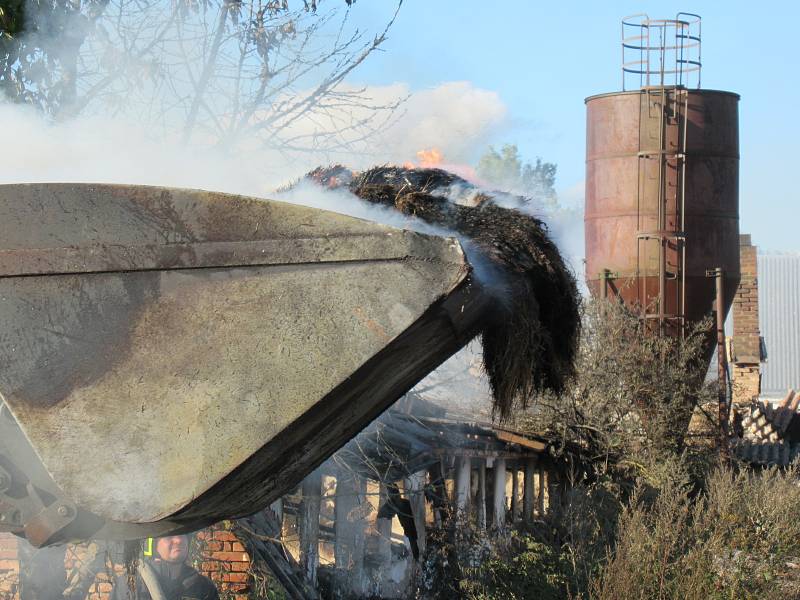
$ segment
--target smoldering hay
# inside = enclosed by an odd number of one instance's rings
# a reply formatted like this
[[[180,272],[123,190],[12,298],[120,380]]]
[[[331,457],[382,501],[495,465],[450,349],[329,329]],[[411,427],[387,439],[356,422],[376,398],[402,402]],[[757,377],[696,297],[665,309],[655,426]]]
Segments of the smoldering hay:
[[[483,318],[479,335],[483,348],[483,360],[493,396],[494,411],[501,419],[510,416],[516,407],[525,408],[534,396],[545,389],[561,392],[572,373],[580,331],[579,296],[575,279],[541,220],[520,210],[498,205],[508,205],[508,195],[483,191],[457,176],[444,170],[381,166],[359,173],[338,165],[315,169],[305,177],[323,187],[334,189],[346,188],[362,200],[386,207],[456,233],[467,248],[472,264],[484,263],[482,275],[498,298]],[[526,204],[524,198],[517,197],[520,208]]]

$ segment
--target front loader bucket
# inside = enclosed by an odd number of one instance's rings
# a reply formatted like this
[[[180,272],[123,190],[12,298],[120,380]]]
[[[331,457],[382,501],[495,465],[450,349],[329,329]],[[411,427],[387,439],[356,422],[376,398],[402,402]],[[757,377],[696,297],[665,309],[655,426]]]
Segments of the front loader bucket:
[[[420,234],[316,209],[272,201],[202,191],[121,185],[32,184],[0,186],[0,394],[6,406],[0,415],[0,528],[25,536],[36,545],[91,538],[138,538],[197,528],[218,520],[250,514],[280,496],[473,336],[487,298],[469,278],[470,269],[457,240]]]

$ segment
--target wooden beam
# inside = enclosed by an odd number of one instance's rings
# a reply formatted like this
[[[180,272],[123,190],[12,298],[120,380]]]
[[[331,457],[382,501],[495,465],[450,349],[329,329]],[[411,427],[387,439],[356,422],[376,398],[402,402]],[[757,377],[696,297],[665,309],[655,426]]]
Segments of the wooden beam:
[[[269,507],[273,512],[277,521],[280,525],[280,531],[278,537],[281,537],[284,519],[284,509],[283,500],[284,499],[280,498],[271,503]]]
[[[321,502],[321,496],[322,476],[320,471],[315,470],[302,481],[302,497],[298,517],[298,523],[300,547],[300,564],[307,579],[313,586],[317,587],[317,571],[319,563],[319,518]]]
[[[250,557],[253,565],[265,567],[273,574],[285,591],[288,597],[294,600],[318,600],[319,598],[315,588],[306,580],[299,565],[278,538],[280,526],[273,511],[265,510],[234,521],[232,532],[241,541]]]
[[[519,471],[518,466],[514,464],[511,471],[511,497],[510,501],[511,505],[511,520],[513,524],[519,520],[521,505],[520,507],[519,486]]]
[[[434,519],[434,525],[440,529],[448,517],[448,510],[450,506],[450,502],[448,496],[445,475],[445,465],[440,461],[438,461],[429,468],[429,479],[431,488],[433,492],[433,499],[432,503]]]
[[[523,498],[523,503],[522,518],[525,523],[531,523],[534,517],[534,508],[535,488],[534,479],[537,462],[533,459],[528,459],[525,463],[524,467]]]
[[[500,529],[506,527],[506,466],[505,459],[500,458],[494,460],[493,493],[493,524],[495,528]]]
[[[376,514],[376,522],[375,526],[378,538],[376,557],[376,569],[375,571],[379,578],[378,586],[382,586],[389,577],[392,561],[391,550],[392,518],[377,518]],[[385,505],[389,498],[388,489],[385,483],[381,482],[379,486],[379,509]]]
[[[546,507],[546,473],[543,467],[539,466],[537,473],[537,514],[542,517],[545,513]]]
[[[488,459],[503,458],[508,461],[513,460],[524,460],[528,458],[538,458],[540,454],[530,449],[515,451],[492,449],[460,448],[434,448],[430,454],[441,457],[449,456],[454,457],[464,456],[472,458],[483,458]]]
[[[559,507],[562,499],[561,494],[561,484],[559,475],[556,471],[550,470],[547,473],[547,489],[549,501],[548,511],[551,512]]]
[[[539,440],[535,440],[509,431],[501,430],[495,430],[494,434],[496,438],[504,442],[514,444],[540,452],[541,452],[547,449],[547,443]]]
[[[486,459],[479,459],[478,476],[478,491],[476,503],[477,505],[477,522],[479,530],[485,530],[487,525],[487,518],[486,503],[487,499],[486,488]]]
[[[366,587],[364,572],[364,554],[366,523],[366,512],[362,506],[366,500],[366,481],[357,474],[343,469],[339,473],[337,477],[335,500],[335,530],[334,551],[338,585],[342,591],[358,596],[363,593]]]
[[[469,501],[471,486],[471,457],[459,456],[456,458],[455,471],[455,501],[457,513],[459,518],[468,517]]]
[[[424,472],[422,473],[414,473],[404,481],[405,494],[410,503],[415,526],[417,533],[417,545],[419,550],[420,556],[424,553],[426,544],[426,503],[424,494],[426,477]]]

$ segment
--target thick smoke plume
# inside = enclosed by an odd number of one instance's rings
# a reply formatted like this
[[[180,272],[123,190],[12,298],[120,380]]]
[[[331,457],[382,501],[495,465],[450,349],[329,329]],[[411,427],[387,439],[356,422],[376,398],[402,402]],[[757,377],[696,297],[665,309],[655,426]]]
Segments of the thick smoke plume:
[[[436,145],[452,156],[468,160],[475,150],[482,148],[504,119],[505,107],[496,94],[477,88],[466,82],[447,82],[433,88],[415,91],[403,84],[367,88],[366,93],[383,103],[411,94],[390,126],[381,130],[360,145],[346,144],[336,148],[316,148],[301,152],[255,145],[243,151],[211,144],[186,144],[168,132],[176,128],[151,127],[137,119],[134,110],[123,112],[97,112],[53,122],[34,108],[4,102],[0,91],[0,124],[8,144],[0,165],[0,183],[49,182],[104,182],[184,187],[265,197],[322,163],[343,161],[362,169],[372,164],[391,163],[400,164],[413,158],[418,149]],[[312,118],[296,120],[289,133],[298,136],[312,136],[316,126]],[[362,108],[347,117],[355,120],[366,118],[369,108]]]

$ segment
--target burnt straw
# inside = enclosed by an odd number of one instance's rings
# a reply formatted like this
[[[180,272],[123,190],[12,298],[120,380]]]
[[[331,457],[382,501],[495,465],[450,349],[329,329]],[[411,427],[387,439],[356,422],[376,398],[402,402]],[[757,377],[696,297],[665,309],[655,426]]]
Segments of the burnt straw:
[[[568,378],[572,375],[580,330],[579,297],[574,277],[549,235],[545,223],[531,215],[495,204],[492,194],[477,190],[465,180],[443,170],[383,166],[356,173],[339,165],[316,169],[307,175],[308,179],[328,188],[347,188],[362,200],[389,207],[433,225],[453,231],[501,275],[504,285],[491,287],[497,294],[502,287],[502,301],[493,303],[484,316],[480,329],[484,365],[491,387],[495,412],[501,419],[510,416],[516,407],[525,408],[537,393],[546,389],[561,393]],[[469,203],[458,204],[449,200],[446,193],[456,185]]]

